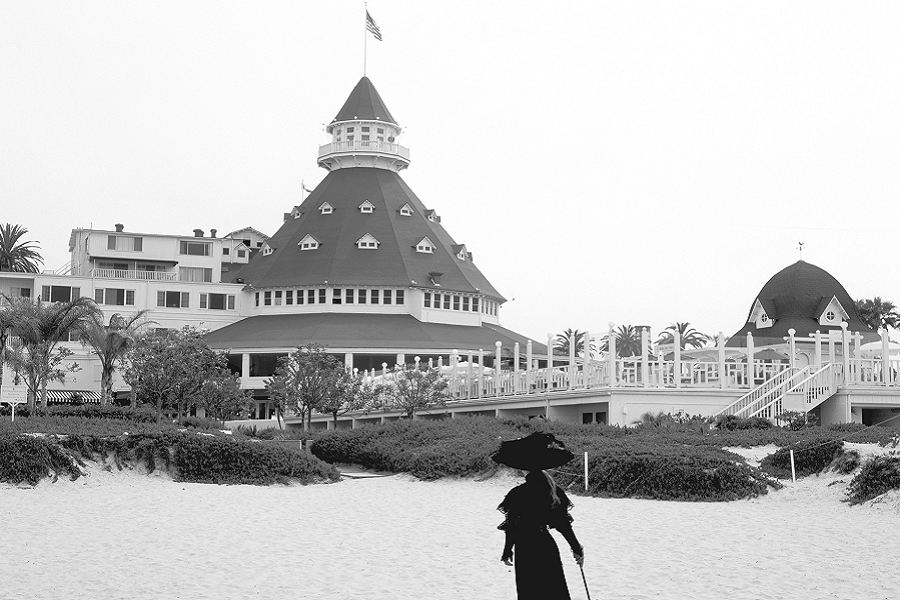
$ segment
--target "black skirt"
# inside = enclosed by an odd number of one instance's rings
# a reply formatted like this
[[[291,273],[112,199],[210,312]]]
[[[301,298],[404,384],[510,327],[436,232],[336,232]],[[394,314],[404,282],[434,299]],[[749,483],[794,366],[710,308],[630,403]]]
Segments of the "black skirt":
[[[518,531],[514,545],[514,560],[518,600],[571,600],[564,574],[559,551],[557,544],[547,529],[537,529],[532,531]]]

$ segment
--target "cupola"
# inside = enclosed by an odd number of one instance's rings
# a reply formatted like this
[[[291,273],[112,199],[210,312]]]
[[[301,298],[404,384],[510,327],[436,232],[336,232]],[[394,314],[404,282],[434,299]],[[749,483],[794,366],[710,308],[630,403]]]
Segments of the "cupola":
[[[319,147],[318,165],[330,171],[343,168],[360,167],[382,168],[397,172],[409,167],[409,149],[399,145],[396,141],[402,131],[388,110],[371,81],[364,75],[355,87],[337,115],[325,129],[331,137],[331,143]]]

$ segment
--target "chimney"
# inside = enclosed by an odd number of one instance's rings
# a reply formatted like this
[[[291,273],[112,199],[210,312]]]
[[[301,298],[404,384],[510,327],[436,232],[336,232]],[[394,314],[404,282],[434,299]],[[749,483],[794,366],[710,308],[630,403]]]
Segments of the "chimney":
[[[115,224],[115,228],[116,232],[123,232],[124,228],[124,224],[120,223],[116,223],[118,224]]]
[[[210,234],[211,238],[216,238],[217,233],[217,229],[210,229]]]
[[[201,229],[195,229],[193,230],[194,234],[194,237],[201,238],[204,236],[204,231]]]

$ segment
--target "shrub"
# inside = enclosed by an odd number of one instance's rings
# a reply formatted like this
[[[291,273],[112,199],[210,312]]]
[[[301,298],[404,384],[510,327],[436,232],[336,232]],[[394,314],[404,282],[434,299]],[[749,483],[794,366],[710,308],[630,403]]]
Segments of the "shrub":
[[[879,456],[866,462],[860,472],[854,478],[848,487],[848,496],[847,501],[852,505],[858,504],[867,501],[893,489],[900,489],[900,458],[892,456]]]
[[[837,455],[830,465],[831,470],[843,474],[849,474],[858,468],[861,462],[859,453],[855,450],[850,450]]]
[[[774,453],[764,458],[759,468],[777,477],[786,478],[791,476],[790,450],[793,449],[796,475],[801,477],[820,472],[830,465],[837,458],[843,454],[843,441],[832,439],[820,440],[812,439],[799,442],[789,447],[782,447]]]
[[[179,424],[182,427],[187,427],[196,429],[211,430],[222,430],[222,422],[212,419],[193,416],[189,416],[183,418]]]
[[[19,484],[23,482],[34,485],[52,473],[68,475],[73,480],[79,478],[80,472],[72,460],[54,440],[35,436],[15,436],[1,435],[0,440],[0,482]]]
[[[766,430],[771,429],[775,426],[769,420],[759,417],[751,417],[745,418],[734,415],[719,415],[714,422],[716,429],[728,431],[755,429],[759,429]]]

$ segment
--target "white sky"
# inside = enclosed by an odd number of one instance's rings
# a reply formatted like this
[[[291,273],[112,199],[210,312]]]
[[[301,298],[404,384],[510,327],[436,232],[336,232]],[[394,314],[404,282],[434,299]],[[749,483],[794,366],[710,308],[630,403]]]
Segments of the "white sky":
[[[413,163],[402,175],[426,205],[437,210],[450,234],[473,251],[477,265],[509,301],[501,312],[503,325],[538,339],[570,327],[600,333],[610,322],[651,325],[654,336],[672,321],[689,321],[702,332],[731,334],[744,323],[756,293],[774,273],[799,259],[798,242],[804,241],[803,259],[832,272],[854,298],[880,296],[900,303],[896,234],[900,203],[900,2],[644,2],[635,0],[531,3],[458,0],[443,3],[372,0],[368,8],[382,29],[384,42],[369,38],[368,74],[405,132],[398,141],[411,148]],[[363,3],[359,1],[209,2],[28,2],[0,1],[0,222],[22,223],[40,243],[47,269],[65,264],[70,229],[124,223],[128,231],[189,234],[195,227],[224,233],[247,225],[274,234],[285,212],[300,201],[301,179],[311,188],[327,174],[316,166],[317,146],[328,141],[323,131],[362,74]]]

